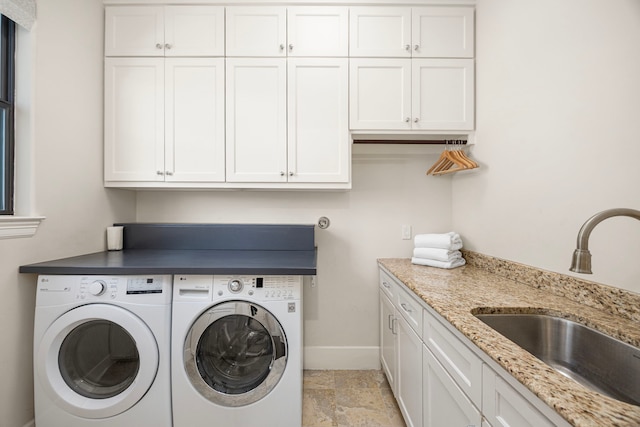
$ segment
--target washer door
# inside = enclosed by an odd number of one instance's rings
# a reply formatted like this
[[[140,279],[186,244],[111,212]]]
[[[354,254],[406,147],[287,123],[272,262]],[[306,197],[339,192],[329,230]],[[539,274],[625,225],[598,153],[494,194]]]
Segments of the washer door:
[[[187,334],[184,346],[184,364],[188,379],[201,395],[212,402],[229,407],[243,406],[258,401],[271,392],[283,375],[287,361],[287,341],[281,325],[271,313],[259,305],[243,301],[229,301],[212,307],[198,317]]]
[[[95,419],[111,417],[123,412],[135,405],[153,384],[158,368],[159,356],[157,343],[151,331],[142,320],[127,310],[113,305],[91,304],[78,307],[62,315],[47,329],[39,345],[35,361],[38,379],[49,398],[66,411],[79,417]]]

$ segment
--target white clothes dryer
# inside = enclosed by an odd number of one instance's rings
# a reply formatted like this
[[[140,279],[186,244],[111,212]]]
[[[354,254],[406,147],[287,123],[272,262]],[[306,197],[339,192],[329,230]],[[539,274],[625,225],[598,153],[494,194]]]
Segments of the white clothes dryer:
[[[266,427],[300,427],[302,420],[302,276],[181,276],[175,275],[174,280],[172,331],[172,394],[174,427],[193,427],[218,425],[226,427],[244,427],[255,425]]]
[[[42,276],[38,277],[34,329],[34,385],[35,419],[37,427],[105,427],[126,426],[171,427],[170,362],[171,276],[137,276]]]

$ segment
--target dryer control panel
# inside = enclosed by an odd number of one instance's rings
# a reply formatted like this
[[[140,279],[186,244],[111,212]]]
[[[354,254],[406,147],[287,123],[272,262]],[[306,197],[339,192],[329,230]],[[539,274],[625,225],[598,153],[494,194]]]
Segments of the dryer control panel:
[[[302,284],[302,276],[214,276],[213,285],[213,298],[227,297],[235,295],[252,298],[259,301],[282,300],[298,300],[301,298]]]

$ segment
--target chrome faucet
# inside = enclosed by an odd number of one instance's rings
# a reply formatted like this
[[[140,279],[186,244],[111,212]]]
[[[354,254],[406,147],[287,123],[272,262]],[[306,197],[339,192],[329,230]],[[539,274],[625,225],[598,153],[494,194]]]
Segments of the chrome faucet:
[[[577,247],[574,252],[570,271],[579,273],[592,274],[591,265],[591,254],[588,249],[588,241],[592,231],[599,223],[608,218],[616,216],[628,216],[640,220],[640,211],[638,210],[623,208],[616,208],[603,211],[596,214],[590,218],[584,223],[579,232],[577,238]]]

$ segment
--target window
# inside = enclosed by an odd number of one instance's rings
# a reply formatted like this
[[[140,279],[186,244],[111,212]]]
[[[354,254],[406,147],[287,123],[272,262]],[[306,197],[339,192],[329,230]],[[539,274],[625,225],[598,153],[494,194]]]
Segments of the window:
[[[13,21],[0,14],[0,215],[11,215],[15,212],[13,202],[14,196],[14,99],[15,73],[15,25]]]

